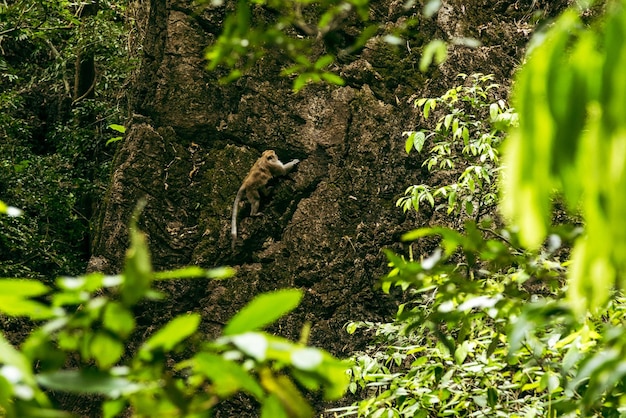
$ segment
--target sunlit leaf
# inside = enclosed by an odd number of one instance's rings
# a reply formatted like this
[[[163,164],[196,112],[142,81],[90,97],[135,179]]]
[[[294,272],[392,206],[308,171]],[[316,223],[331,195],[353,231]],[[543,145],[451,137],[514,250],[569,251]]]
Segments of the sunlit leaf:
[[[159,280],[184,279],[195,278],[225,279],[232,277],[236,272],[236,270],[230,267],[220,267],[207,270],[197,266],[188,266],[175,270],[171,270],[154,273],[154,279]]]
[[[405,132],[404,134],[409,136],[405,142],[405,150],[408,155],[413,148],[414,140],[416,132]]]
[[[334,58],[332,55],[326,54],[321,57],[315,62],[314,67],[316,70],[320,70],[328,66],[334,62]]]
[[[0,295],[6,296],[23,297],[34,297],[43,295],[49,292],[49,288],[38,280],[16,279],[0,279]]]
[[[10,316],[25,316],[34,319],[46,319],[54,316],[55,314],[51,308],[37,301],[8,295],[0,295],[0,312]]]
[[[293,83],[293,88],[294,92],[297,92],[301,90],[307,83],[310,79],[311,79],[310,74],[304,73],[306,74],[301,74],[297,77],[296,78]]]
[[[109,128],[121,133],[125,133],[126,132],[126,128],[122,125],[116,124],[111,124],[107,126],[109,127]]]
[[[232,361],[226,360],[220,355],[209,353],[199,353],[188,362],[196,373],[200,373],[210,379],[216,394],[222,397],[226,397],[234,394],[241,390],[243,390],[253,395],[260,401],[263,397],[263,391],[259,384],[248,373],[242,366]]]
[[[150,351],[159,350],[166,352],[170,351],[178,344],[196,331],[201,319],[200,314],[184,314],[176,317],[153,335],[146,341],[141,348],[141,352],[147,355]]]
[[[325,72],[321,73],[321,78],[326,81],[334,85],[337,85],[342,86],[345,84],[345,80],[339,76],[333,73],[329,72]]]
[[[438,39],[429,42],[424,49],[422,56],[420,60],[419,67],[420,71],[426,72],[428,68],[433,62],[438,65],[442,63],[446,60],[447,56],[447,44],[443,41]]]
[[[302,291],[295,289],[285,289],[259,295],[237,313],[228,323],[224,329],[224,335],[232,335],[260,329],[270,324],[279,318],[297,307],[302,297]]]

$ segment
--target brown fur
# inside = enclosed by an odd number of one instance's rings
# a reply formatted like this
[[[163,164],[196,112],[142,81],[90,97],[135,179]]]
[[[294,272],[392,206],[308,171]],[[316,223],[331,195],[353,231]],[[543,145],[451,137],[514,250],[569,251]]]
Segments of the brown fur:
[[[258,210],[260,203],[260,193],[267,194],[266,187],[267,183],[274,177],[281,176],[286,174],[300,161],[296,159],[286,164],[281,162],[273,150],[266,150],[253,166],[240,187],[235,198],[233,207],[231,228],[232,244],[232,248],[234,251],[237,235],[237,216],[239,203],[244,192],[251,205],[251,216],[257,216],[261,214]]]

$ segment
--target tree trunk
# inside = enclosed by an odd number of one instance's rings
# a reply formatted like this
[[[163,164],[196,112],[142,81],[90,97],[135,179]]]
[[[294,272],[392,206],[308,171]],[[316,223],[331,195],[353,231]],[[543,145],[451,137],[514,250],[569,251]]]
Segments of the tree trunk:
[[[77,54],[75,66],[73,101],[75,104],[81,100],[93,98],[95,94],[96,73],[95,66],[95,59],[94,52],[87,48],[82,48]],[[82,19],[97,15],[99,4],[98,0],[92,0],[93,1],[81,5],[76,15]]]

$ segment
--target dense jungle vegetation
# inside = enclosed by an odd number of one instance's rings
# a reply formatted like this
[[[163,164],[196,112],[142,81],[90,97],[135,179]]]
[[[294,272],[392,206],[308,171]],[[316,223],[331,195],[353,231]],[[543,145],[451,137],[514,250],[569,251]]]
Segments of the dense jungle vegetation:
[[[368,332],[372,337],[369,347],[344,360],[307,344],[310,328],[302,328],[300,341],[291,341],[262,330],[297,307],[305,293],[299,289],[284,289],[259,295],[225,324],[221,337],[208,341],[197,330],[202,317],[196,313],[181,314],[134,345],[128,343],[138,325],[132,311],[139,304],[168,297],[155,286],[165,280],[226,280],[235,273],[231,268],[204,269],[196,267],[154,272],[146,236],[136,227],[144,202],[139,202],[130,227],[130,246],[120,275],[84,274],[92,225],[109,178],[110,163],[130,107],[122,92],[133,79],[141,48],[141,7],[130,1],[102,1],[92,3],[18,1],[0,4],[0,163],[0,312],[0,414],[11,417],[72,417],[55,402],[56,394],[68,392],[92,398],[102,416],[149,416],[206,417],[221,402],[244,393],[254,401],[262,417],[358,416],[375,417],[495,416],[512,417],[558,416],[619,417],[626,413],[626,302],[622,293],[626,251],[626,177],[626,78],[626,1],[572,2],[571,8],[539,29],[518,72],[510,95],[487,74],[460,74],[442,96],[416,98],[412,103],[421,114],[421,124],[404,132],[407,154],[423,154],[425,171],[445,173],[443,184],[406,184],[406,193],[395,201],[399,212],[430,210],[444,213],[458,229],[443,225],[406,231],[403,242],[432,241],[434,250],[426,255],[386,251],[389,273],[380,279],[381,293],[401,290],[403,299],[395,318],[386,323],[361,321],[345,324],[347,333]],[[240,1],[234,14],[225,19],[223,36],[205,52],[211,70],[227,65],[226,79],[237,79],[261,57],[265,48],[281,47],[289,51],[284,76],[292,77],[295,92],[312,82],[344,83],[328,66],[345,53],[354,53],[376,30],[365,24],[352,49],[316,56],[302,37],[329,34],[348,9],[367,23],[368,2],[359,0],[317,2],[314,16],[321,16],[313,27],[303,21],[309,1]],[[423,50],[423,69],[445,60],[445,42],[434,40]],[[255,26],[251,4],[267,6],[278,13],[275,25]],[[424,3],[423,14],[431,17],[442,5],[439,0]],[[386,39],[393,45],[400,35]]]

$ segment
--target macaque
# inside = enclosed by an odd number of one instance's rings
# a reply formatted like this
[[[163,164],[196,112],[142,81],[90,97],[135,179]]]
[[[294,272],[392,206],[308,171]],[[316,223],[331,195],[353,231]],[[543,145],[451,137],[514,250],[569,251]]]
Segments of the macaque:
[[[253,166],[240,187],[235,198],[233,207],[231,232],[232,240],[232,248],[234,251],[237,235],[237,216],[239,203],[244,192],[251,205],[251,211],[250,216],[258,216],[262,214],[258,212],[260,203],[260,192],[267,195],[266,185],[273,177],[285,175],[300,161],[295,159],[288,163],[284,164],[279,160],[276,154],[273,150],[266,150]]]

